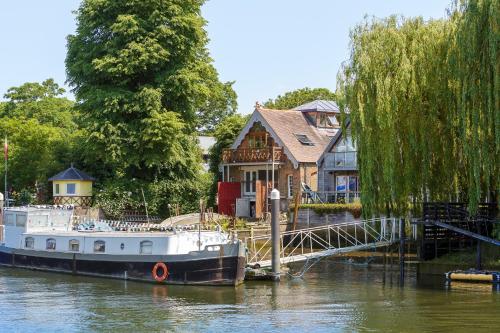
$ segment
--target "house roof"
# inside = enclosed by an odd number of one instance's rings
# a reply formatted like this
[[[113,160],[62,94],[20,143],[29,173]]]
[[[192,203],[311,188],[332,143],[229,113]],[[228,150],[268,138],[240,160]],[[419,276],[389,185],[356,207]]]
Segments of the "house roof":
[[[316,111],[317,112],[332,112],[339,113],[340,111],[339,107],[335,101],[329,100],[314,100],[314,101],[306,103],[302,105],[295,107],[293,110],[304,112]]]
[[[199,142],[199,146],[204,154],[208,154],[209,153],[209,149],[214,145],[216,141],[214,137],[208,136],[198,136]]]
[[[250,119],[233,144],[231,149],[237,149],[243,140],[246,134],[255,122],[260,122],[266,129],[280,146],[284,148],[285,153],[294,164],[295,168],[300,163],[316,163],[318,159],[338,129],[320,129],[316,127],[308,121],[304,114],[295,110],[280,110],[257,108]],[[306,135],[314,145],[301,144],[296,135]]]
[[[84,172],[75,168],[74,168],[72,164],[71,167],[63,171],[48,179],[48,181],[67,180],[91,181],[95,181],[95,179]]]

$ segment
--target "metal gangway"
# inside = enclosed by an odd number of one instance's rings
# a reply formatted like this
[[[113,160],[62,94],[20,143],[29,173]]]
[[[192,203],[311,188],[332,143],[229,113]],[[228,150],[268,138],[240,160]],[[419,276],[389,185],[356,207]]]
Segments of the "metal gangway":
[[[401,219],[391,218],[379,218],[366,220],[338,223],[315,227],[282,232],[280,234],[280,263],[284,264],[305,261],[307,266],[311,266],[322,258],[349,252],[366,250],[388,246],[398,241],[404,224]],[[271,235],[250,236],[245,239],[247,249],[247,264],[252,267],[271,267],[272,244]]]

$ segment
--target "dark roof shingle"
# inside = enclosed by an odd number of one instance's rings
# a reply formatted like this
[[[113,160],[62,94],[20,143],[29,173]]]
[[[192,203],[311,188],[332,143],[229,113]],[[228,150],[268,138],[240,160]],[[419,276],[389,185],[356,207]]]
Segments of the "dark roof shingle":
[[[72,165],[71,167],[59,173],[48,179],[48,181],[65,180],[71,180],[90,181],[95,181],[95,179],[84,172],[75,168]]]

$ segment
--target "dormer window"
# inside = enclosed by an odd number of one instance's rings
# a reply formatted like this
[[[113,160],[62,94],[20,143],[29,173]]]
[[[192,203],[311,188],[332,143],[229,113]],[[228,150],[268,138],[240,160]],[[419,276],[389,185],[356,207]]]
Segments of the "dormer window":
[[[303,134],[294,134],[297,139],[301,144],[306,145],[313,146],[314,144],[308,137],[307,135]]]
[[[337,116],[333,115],[329,115],[331,116],[328,116],[329,124],[330,122],[331,126],[338,127],[340,125],[338,120]]]

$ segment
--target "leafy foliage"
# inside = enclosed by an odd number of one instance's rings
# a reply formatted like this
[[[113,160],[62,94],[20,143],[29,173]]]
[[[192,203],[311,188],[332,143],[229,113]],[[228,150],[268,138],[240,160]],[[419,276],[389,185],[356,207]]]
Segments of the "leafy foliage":
[[[332,100],[336,101],[337,97],[335,93],[325,88],[312,88],[307,88],[298,89],[290,92],[286,92],[283,96],[280,95],[274,99],[270,99],[263,104],[267,108],[274,109],[287,110],[318,99],[327,100]]]
[[[422,18],[408,19],[393,17],[382,20],[367,20],[351,32],[351,57],[339,74],[339,93],[342,97],[341,106],[350,108],[353,135],[357,145],[361,179],[363,211],[366,215],[381,213],[405,214],[413,207],[412,203],[428,200],[468,200],[472,210],[482,200],[491,199],[491,193],[498,192],[499,180],[498,69],[498,21],[498,2],[486,0],[461,1],[449,19],[425,22]]]
[[[19,199],[18,203],[29,203],[47,200],[48,190],[46,186],[48,178],[76,160],[72,150],[78,143],[78,139],[81,134],[77,127],[73,110],[73,103],[67,99],[59,96],[64,91],[51,78],[41,83],[27,83],[17,87],[10,88],[4,97],[8,99],[0,108],[0,138],[8,137],[9,146],[9,189],[13,191],[12,197]],[[0,173],[4,173],[4,163],[0,163]],[[0,181],[3,190],[3,176]],[[35,195],[37,200],[32,199]]]
[[[133,0],[129,1],[95,0],[84,0],[77,12],[77,34],[68,36],[68,49],[66,63],[68,79],[77,98],[83,129],[88,134],[82,155],[89,171],[98,164],[99,168],[95,174],[104,184],[95,201],[104,207],[111,216],[124,207],[138,208],[143,200],[137,191],[143,188],[150,213],[169,214],[168,204],[180,203],[186,211],[197,209],[199,198],[207,195],[208,181],[201,171],[201,155],[194,130],[211,132],[214,126],[236,110],[236,96],[231,82],[221,83],[206,48],[208,40],[200,10],[203,0]]]

